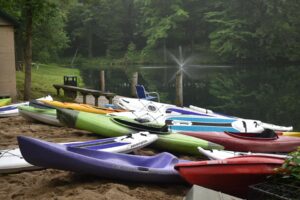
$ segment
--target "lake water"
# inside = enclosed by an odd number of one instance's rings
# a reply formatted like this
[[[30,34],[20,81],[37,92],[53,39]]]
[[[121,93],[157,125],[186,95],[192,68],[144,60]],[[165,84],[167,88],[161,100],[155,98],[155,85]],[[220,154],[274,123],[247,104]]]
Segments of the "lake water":
[[[183,87],[183,101],[185,106],[194,105],[211,109],[231,115],[262,120],[283,125],[292,125],[300,130],[300,102],[299,98],[300,92],[300,66],[245,66],[247,65],[233,66],[198,65],[184,68]],[[159,93],[162,102],[175,103],[175,75],[178,70],[177,66],[128,66],[124,67],[112,67],[105,70],[106,86],[106,90],[125,96],[130,96],[130,82],[133,72],[138,72],[138,83],[143,84],[148,91],[155,91]],[[100,69],[80,69],[86,86],[99,90]]]

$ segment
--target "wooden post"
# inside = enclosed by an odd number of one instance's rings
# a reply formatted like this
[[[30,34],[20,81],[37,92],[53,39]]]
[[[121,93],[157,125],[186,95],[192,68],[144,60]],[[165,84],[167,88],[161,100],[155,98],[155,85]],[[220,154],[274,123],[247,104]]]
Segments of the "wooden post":
[[[104,70],[101,70],[100,73],[100,90],[103,92],[105,92],[105,74]]]
[[[98,102],[99,96],[97,95],[93,95],[94,99],[94,105],[97,106],[98,106]]]
[[[134,72],[132,76],[131,85],[131,96],[133,97],[137,97],[136,92],[136,88],[135,87],[138,83],[138,72]]]
[[[176,104],[177,106],[181,106],[182,108],[183,104],[183,75],[182,70],[179,70],[176,74]]]

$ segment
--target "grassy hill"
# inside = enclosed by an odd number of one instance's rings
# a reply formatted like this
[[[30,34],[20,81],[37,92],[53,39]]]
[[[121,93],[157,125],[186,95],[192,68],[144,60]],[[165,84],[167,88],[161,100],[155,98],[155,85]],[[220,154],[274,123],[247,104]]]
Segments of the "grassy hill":
[[[31,98],[38,98],[49,94],[52,96],[56,96],[56,91],[54,87],[51,85],[56,84],[63,84],[63,77],[66,75],[72,75],[77,76],[78,86],[83,86],[84,85],[80,75],[80,71],[78,69],[72,68],[68,68],[59,66],[56,64],[37,64],[32,67],[32,85]],[[23,71],[17,71],[16,73],[17,85],[18,99],[23,99],[24,84],[24,80],[25,74]]]

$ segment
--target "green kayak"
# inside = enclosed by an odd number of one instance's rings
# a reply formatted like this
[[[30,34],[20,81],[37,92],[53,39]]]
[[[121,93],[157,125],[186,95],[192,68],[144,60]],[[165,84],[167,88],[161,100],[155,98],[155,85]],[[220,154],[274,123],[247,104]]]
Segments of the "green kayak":
[[[159,137],[157,141],[153,143],[153,147],[168,151],[189,154],[199,155],[199,151],[197,149],[199,146],[205,149],[223,149],[223,146],[200,139],[180,134],[174,133],[163,132],[164,128],[164,125],[160,125],[153,123],[142,123],[129,118],[123,117],[113,117],[109,116],[83,112],[65,109],[57,109],[57,117],[60,122],[70,127],[89,131],[95,133],[99,134],[106,137],[113,137],[131,133],[139,131],[149,131],[153,133],[157,133]]]
[[[27,119],[31,120],[35,120],[46,124],[57,126],[62,126],[62,124],[57,120],[56,113],[56,109],[49,109],[37,108],[30,106],[24,105],[26,106],[20,106],[18,107],[20,115]]]

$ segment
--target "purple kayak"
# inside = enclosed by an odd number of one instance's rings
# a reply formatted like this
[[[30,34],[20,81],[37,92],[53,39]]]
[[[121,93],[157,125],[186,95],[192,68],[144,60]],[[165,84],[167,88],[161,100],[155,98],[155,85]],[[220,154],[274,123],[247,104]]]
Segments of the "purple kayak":
[[[174,169],[174,165],[183,162],[189,162],[187,161],[180,160],[172,154],[166,152],[158,154],[154,156],[143,156],[97,151],[89,149],[61,145],[23,136],[18,136],[18,141],[21,152],[26,161],[34,165],[48,168],[52,168],[77,172],[87,174],[91,174],[107,178],[117,179],[129,181],[154,182],[169,183],[183,181],[176,170]]]

